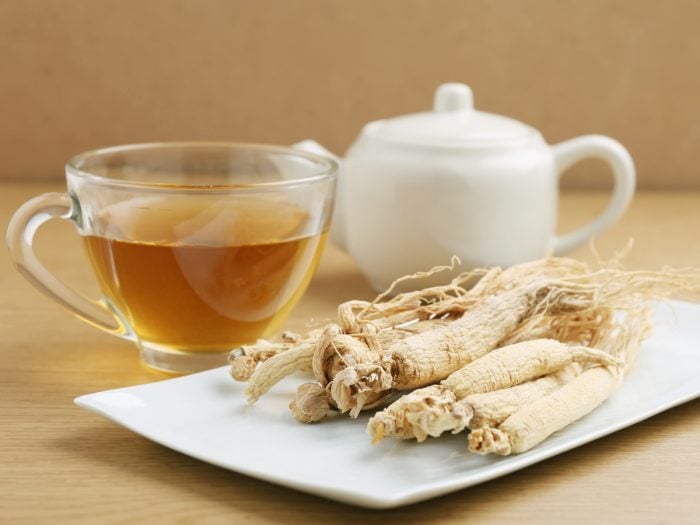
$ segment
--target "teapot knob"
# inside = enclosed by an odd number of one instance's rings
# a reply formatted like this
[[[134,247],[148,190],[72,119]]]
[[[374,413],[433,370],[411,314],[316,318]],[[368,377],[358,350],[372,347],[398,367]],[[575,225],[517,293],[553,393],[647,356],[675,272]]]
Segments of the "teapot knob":
[[[473,109],[473,96],[472,91],[467,85],[459,83],[446,83],[439,86],[436,91],[434,101],[434,112],[447,112]]]

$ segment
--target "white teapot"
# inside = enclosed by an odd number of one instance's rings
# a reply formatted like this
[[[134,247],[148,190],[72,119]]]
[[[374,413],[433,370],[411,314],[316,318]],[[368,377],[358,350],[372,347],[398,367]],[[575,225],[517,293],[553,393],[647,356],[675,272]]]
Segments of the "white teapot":
[[[452,256],[457,255],[463,263],[460,269],[498,265],[507,266],[542,257],[547,253],[562,254],[586,242],[618,219],[630,203],[635,187],[635,168],[629,152],[617,141],[601,135],[585,135],[549,147],[536,129],[510,118],[474,110],[471,90],[467,85],[451,83],[440,85],[436,92],[433,110],[368,123],[347,153],[341,165],[331,239],[351,254],[375,290],[384,290],[398,277],[449,263]],[[598,157],[608,162],[615,181],[612,199],[599,217],[575,231],[561,236],[556,235],[559,175],[573,164],[587,157]],[[332,155],[312,140],[295,145],[301,149]]]

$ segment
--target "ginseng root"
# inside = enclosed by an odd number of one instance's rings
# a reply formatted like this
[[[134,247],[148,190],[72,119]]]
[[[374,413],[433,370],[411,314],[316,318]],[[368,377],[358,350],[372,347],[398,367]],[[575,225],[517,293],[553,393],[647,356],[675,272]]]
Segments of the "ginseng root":
[[[295,397],[290,403],[289,407],[294,418],[303,423],[309,423],[321,421],[326,418],[330,411],[329,398],[324,387],[320,383],[314,382],[308,382],[299,386]]]
[[[353,415],[384,398],[386,392],[372,392],[363,386],[363,382],[378,385],[385,391],[384,368],[360,368],[364,365],[380,365],[381,354],[394,343],[407,337],[448,325],[486,297],[505,289],[514,287],[518,276],[536,276],[544,266],[551,275],[563,276],[582,273],[586,266],[570,259],[559,258],[525,264],[503,271],[499,268],[484,270],[479,269],[459,275],[448,284],[400,294],[388,299],[388,291],[371,302],[361,301],[349,301],[339,306],[338,313],[341,333],[353,337],[377,354],[373,356],[362,351],[363,357],[351,359],[328,358],[329,352],[335,354],[333,347],[321,344],[323,330],[313,330],[301,342],[297,336],[284,339],[291,346],[282,353],[292,352],[284,357],[272,356],[268,345],[251,345],[235,359],[232,374],[241,379],[250,376],[250,383],[247,390],[249,400],[253,403],[277,382],[293,372],[308,369],[310,349],[316,365],[314,371],[318,382],[336,392],[334,404],[342,411],[351,411]],[[341,375],[335,385],[328,386],[339,372],[348,366],[358,366],[361,373]],[[434,274],[436,270],[454,269],[454,265],[409,277]],[[374,381],[380,375],[383,381]],[[470,287],[477,278],[476,286]]]
[[[289,375],[299,371],[311,371],[312,365],[312,359],[315,346],[312,342],[303,342],[285,351],[276,354],[260,365],[251,376],[246,391],[246,395],[249,403],[254,403],[271,388],[281,380]]]
[[[483,428],[475,428],[471,433],[468,441],[470,450],[482,454],[493,453],[503,455],[523,452],[537,445],[554,432],[581,418],[601,404],[619,387],[633,363],[642,340],[650,334],[652,327],[649,308],[639,307],[635,310],[626,312],[616,328],[608,334],[608,338],[613,341],[611,351],[623,363],[622,367],[599,367],[590,368],[547,395],[524,405],[501,423],[485,421]]]
[[[328,331],[337,332],[336,325],[331,325],[322,330],[313,330],[302,340],[295,334],[284,338],[286,343],[293,343],[284,353],[290,353],[284,357],[268,355],[269,345],[259,342],[247,347],[247,351],[234,354],[233,361],[242,353],[231,374],[241,378],[249,376],[247,395],[250,402],[254,403],[280,380],[297,371],[306,371],[313,366],[312,357],[316,361],[315,376],[324,387],[348,363],[373,363],[379,360],[379,349],[383,350],[397,340],[449,322],[455,316],[459,315],[475,301],[475,291],[465,288],[466,284],[481,276],[479,291],[488,292],[490,284],[497,286],[497,277],[501,271],[498,267],[490,270],[477,270],[459,275],[446,285],[400,294],[384,302],[380,302],[381,295],[372,303],[364,301],[349,301],[340,305],[338,311],[340,326],[339,333],[353,337],[377,353],[377,355],[341,359],[328,358],[328,353],[335,354],[334,346],[329,344]],[[260,349],[259,356],[246,358],[244,354],[251,354]],[[372,405],[382,398],[383,394],[375,397],[374,403],[364,400]],[[433,275],[433,270],[425,275]],[[454,269],[450,266],[442,269]],[[254,368],[263,361],[262,365]]]
[[[574,272],[568,277],[550,277],[547,271],[547,264],[555,260],[546,259],[537,263],[523,264],[522,277],[513,288],[489,297],[469,310],[447,327],[406,339],[392,346],[382,357],[380,364],[392,377],[392,389],[405,390],[422,387],[439,381],[471,361],[484,355],[497,346],[501,340],[508,338],[521,322],[539,317],[578,313],[582,314],[599,309],[604,317],[612,312],[638,308],[647,301],[666,297],[675,292],[698,288],[698,271],[664,269],[659,272],[627,272],[614,268],[585,272]],[[532,270],[538,263],[540,267],[539,277],[532,277]],[[358,372],[355,376],[360,383],[366,379]],[[519,266],[507,270],[516,272]],[[346,388],[352,388],[353,384],[347,383]],[[562,268],[557,263],[554,268]],[[346,396],[353,402],[352,396]]]
[[[382,351],[397,341],[414,334],[430,330],[447,323],[447,320],[422,320],[409,326],[376,332],[372,325],[365,325],[363,333],[353,335],[345,334],[339,325],[328,325],[317,342],[312,359],[312,369],[317,380],[313,396],[308,395],[310,387],[302,385],[291,408],[295,418],[305,423],[323,420],[334,406],[342,411],[347,411],[346,395],[359,400],[359,406],[368,408],[380,405],[393,393],[391,389],[391,376],[376,364]],[[351,374],[357,374],[358,369],[362,373],[363,381],[359,381]],[[345,381],[352,382],[352,388],[344,389]],[[355,412],[351,412],[351,417],[356,417],[359,407],[355,404]],[[326,393],[321,393],[319,388],[323,388]],[[319,407],[326,407],[326,413]]]
[[[483,393],[510,387],[557,371],[567,365],[574,363],[620,366],[620,362],[609,354],[600,350],[581,346],[568,345],[552,339],[540,339],[517,343],[499,348],[458,370],[442,381],[442,385],[454,392],[460,400],[470,394]]]
[[[537,305],[537,297],[548,288],[546,282],[534,283],[528,288],[511,290],[487,297],[448,326],[406,338],[393,345],[382,356],[379,365],[391,375],[390,389],[407,390],[421,387],[440,381],[465,365],[485,355],[498,346],[499,342],[512,333]],[[362,407],[361,401],[346,392],[355,386],[352,381],[346,381],[343,394],[345,406],[357,413]],[[562,299],[570,299],[565,294],[553,297],[547,296],[546,308],[555,311],[560,308],[572,308],[569,304],[560,305]],[[359,384],[367,381],[361,370],[345,372]],[[585,300],[581,299],[581,304],[586,306]],[[375,390],[376,395],[382,393]]]
[[[507,455],[526,451],[543,441],[550,435],[582,417],[590,412],[606,400],[621,383],[622,375],[619,369],[614,367],[595,367],[585,371],[557,390],[520,410],[508,418],[497,428],[487,427],[473,430],[468,437],[469,450],[481,454],[494,453],[500,455]]]
[[[497,426],[520,409],[553,392],[580,374],[582,370],[581,364],[574,363],[556,372],[534,380],[525,382],[505,389],[469,395],[459,402],[469,407],[473,414],[468,424],[469,429],[474,429],[489,426]]]
[[[267,360],[283,351],[288,350],[291,346],[290,344],[280,343],[276,344],[262,339],[257,341],[255,345],[246,345],[232,351],[229,356],[230,373],[234,380],[242,382],[249,380],[253,374],[258,364]]]
[[[458,399],[454,392],[441,385],[434,385],[422,388],[405,395],[386,409],[372,417],[368,423],[367,432],[372,438],[373,445],[377,443],[384,437],[404,439],[415,439],[419,442],[424,441],[428,436],[437,437],[448,430],[454,434],[461,432],[466,428],[477,428],[488,425],[496,426],[521,408],[552,392],[570,380],[581,372],[581,366],[577,363],[568,366],[558,372],[508,388],[486,393],[469,395],[462,399]]]
[[[315,345],[312,356],[312,369],[318,383],[306,383],[298,389],[295,399],[290,407],[295,418],[302,422],[308,423],[325,419],[329,411],[335,404],[331,399],[329,392],[331,382],[338,372],[344,370],[349,364],[356,365],[367,362],[374,362],[377,358],[377,352],[364,342],[350,335],[343,333],[341,327],[337,325],[328,325]],[[369,393],[368,402],[372,403],[378,400],[380,396]],[[362,391],[356,393],[362,396]],[[313,395],[308,394],[313,391]]]
[[[382,437],[377,431],[379,423],[383,429],[383,435],[403,438],[416,437],[420,442],[429,435],[435,437],[448,430],[454,433],[462,431],[469,423],[474,413],[471,407],[459,401],[471,394],[490,392],[503,389],[553,373],[573,363],[600,364],[615,366],[619,364],[615,358],[602,351],[580,346],[572,346],[550,339],[539,339],[515,344],[496,349],[453,373],[439,384],[419,389],[400,399],[369,420],[367,432],[376,440]]]
[[[288,374],[302,370],[312,371],[316,381],[302,385],[290,406],[296,419],[306,422],[321,421],[333,408],[356,417],[361,410],[387,403],[391,397],[403,391],[417,389],[372,418],[368,430],[376,440],[386,436],[423,439],[447,431],[457,432],[471,427],[470,447],[481,453],[511,454],[526,450],[551,433],[598,406],[616,388],[633,363],[639,344],[649,333],[648,303],[680,292],[700,290],[700,270],[623,271],[616,262],[593,269],[583,263],[565,258],[548,258],[505,269],[480,270],[459,276],[447,284],[389,297],[390,290],[371,301],[349,301],[339,306],[337,323],[278,343],[259,342],[241,350],[232,357],[232,374],[240,379],[251,377],[246,394],[252,403]],[[592,394],[581,397],[580,392],[590,388]],[[558,340],[533,342],[533,338]],[[537,421],[538,410],[546,414]],[[565,342],[567,352],[559,352]],[[480,280],[470,289],[477,276]]]
[[[244,345],[231,351],[228,360],[231,366],[230,371],[231,376],[237,381],[248,381],[255,370],[258,364],[267,360],[279,353],[287,350],[302,342],[301,336],[294,332],[287,330],[282,332],[281,337],[282,342],[273,342],[263,339],[258,339],[255,344],[249,345]],[[313,331],[309,334],[310,338],[314,335]]]

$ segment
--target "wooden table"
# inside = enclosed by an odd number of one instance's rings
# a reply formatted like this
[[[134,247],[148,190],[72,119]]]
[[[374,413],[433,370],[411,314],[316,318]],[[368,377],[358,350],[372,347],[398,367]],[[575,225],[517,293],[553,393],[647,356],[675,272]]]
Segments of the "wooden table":
[[[89,392],[164,379],[140,365],[135,349],[128,343],[91,329],[39,294],[12,269],[5,252],[0,259],[2,337],[0,347],[0,523],[274,523],[590,523],[700,523],[700,401],[691,402],[612,435],[506,477],[427,502],[391,511],[372,511],[350,507],[259,481],[194,460],[158,445],[73,405],[72,398]],[[700,193],[640,193],[624,219],[598,241],[598,250],[607,255],[622,247],[629,237],[636,237],[636,245],[628,260],[629,267],[700,266]],[[336,304],[350,298],[370,298],[373,294],[348,256],[329,246],[310,289],[288,323],[290,328],[301,328],[308,317],[325,318],[332,315]],[[91,294],[95,291],[79,241],[68,224],[50,224],[39,233],[40,254],[58,274]],[[605,194],[574,193],[563,196],[561,226],[567,229],[593,215],[605,201]],[[35,193],[62,190],[62,184],[0,184],[0,223],[4,228],[13,210]],[[574,255],[587,258],[586,249]]]

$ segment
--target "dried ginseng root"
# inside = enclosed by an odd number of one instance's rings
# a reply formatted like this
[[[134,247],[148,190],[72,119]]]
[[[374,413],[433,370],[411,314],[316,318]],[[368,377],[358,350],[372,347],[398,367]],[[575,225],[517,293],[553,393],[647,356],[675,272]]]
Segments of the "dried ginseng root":
[[[613,311],[638,308],[649,300],[663,298],[675,292],[697,288],[700,281],[697,270],[680,270],[664,269],[658,272],[628,272],[614,268],[586,272],[574,271],[567,277],[552,277],[548,272],[548,264],[560,270],[563,259],[546,259],[507,270],[515,281],[506,291],[491,296],[465,312],[462,316],[447,327],[404,339],[390,348],[382,357],[380,364],[392,377],[392,389],[405,390],[422,387],[443,379],[466,364],[484,355],[499,345],[500,341],[510,338],[515,330],[530,318],[589,312],[598,308],[608,313]],[[345,397],[352,402],[342,409],[352,409],[360,403],[352,397],[352,390],[367,380],[358,369],[356,374],[347,373],[357,379],[344,385],[349,392]],[[532,270],[538,263],[541,267],[534,277]],[[519,277],[517,271],[523,269]]]
[[[366,406],[365,399],[370,392],[377,397],[393,389],[404,390],[418,387],[438,381],[466,363],[483,355],[494,348],[498,342],[517,326],[531,307],[531,300],[527,295],[516,292],[505,292],[501,295],[489,296],[448,325],[407,337],[393,344],[374,362],[357,365],[350,364],[335,375],[331,389],[332,398],[342,412],[349,412],[353,418]],[[375,381],[378,376],[383,381]]]
[[[289,350],[293,345],[289,343],[274,343],[263,339],[256,341],[255,345],[245,345],[231,352],[228,359],[230,366],[230,373],[234,380],[242,382],[248,381],[254,372],[258,364],[267,360],[283,351]]]
[[[489,392],[513,386],[555,372],[572,363],[620,366],[620,361],[603,351],[588,347],[569,345],[553,339],[538,339],[517,343],[499,348],[458,370],[442,381],[442,385],[455,393],[458,398],[463,398],[470,394]]]
[[[541,442],[554,432],[577,420],[592,411],[610,396],[622,382],[622,373],[618,367],[595,367],[585,371],[557,390],[525,407],[508,418],[497,428],[486,427],[473,430],[468,439],[470,451],[482,454],[493,453],[502,455],[525,452]]]
[[[593,310],[582,316],[562,316],[574,326],[565,330],[554,330],[553,335],[565,335],[575,342],[587,341],[599,344],[606,352],[589,348],[543,340],[526,341],[499,348],[452,374],[439,385],[425,387],[403,397],[370,419],[367,432],[374,437],[375,442],[385,436],[423,440],[429,435],[436,437],[445,431],[460,432],[466,427],[497,426],[517,411],[555,391],[578,375],[584,365],[590,365],[629,366],[636,350],[651,328],[648,308],[642,305],[635,310],[613,315],[601,304],[597,312]],[[547,318],[547,326],[561,325],[552,318]],[[541,333],[539,326],[533,333]]]
[[[254,402],[280,380],[293,372],[312,369],[316,382],[301,385],[290,407],[298,420],[308,422],[321,420],[334,408],[355,417],[363,409],[385,403],[394,392],[433,384],[498,347],[538,338],[554,338],[574,345],[601,348],[623,361],[625,369],[630,366],[630,352],[614,352],[604,344],[619,312],[634,311],[649,300],[662,298],[680,290],[699,287],[699,271],[665,269],[660,272],[626,272],[614,265],[593,270],[583,263],[565,258],[549,258],[515,266],[504,271],[497,268],[460,275],[448,284],[389,297],[388,292],[371,301],[349,301],[339,306],[337,323],[282,344],[289,347],[272,350],[266,342],[252,345],[238,355],[242,370],[238,377],[250,377],[247,393],[250,402]],[[556,393],[581,372],[581,367],[574,363],[536,379],[526,380],[527,374],[516,376],[524,383],[481,394],[452,394],[455,399],[432,397],[430,403],[444,406],[443,413],[462,409],[472,428],[476,420],[495,429],[517,413],[539,400]],[[387,426],[374,435],[410,435],[403,427],[392,430]],[[421,423],[415,435],[435,433],[429,423]],[[443,419],[435,428],[455,430],[459,427]],[[601,368],[617,371],[618,366],[606,361]],[[503,405],[497,410],[486,410],[490,402]],[[419,410],[414,418],[426,417]],[[478,276],[479,281],[469,289]]]
[[[546,310],[554,312],[560,309],[584,308],[590,304],[586,300],[589,293],[586,289],[580,297],[574,292],[569,296],[564,294],[548,297],[548,281],[539,282],[531,283],[529,287],[511,290],[489,296],[447,326],[403,339],[390,347],[371,371],[375,376],[381,368],[391,375],[390,388],[401,390],[414,389],[440,381],[463,366],[485,355],[498,346],[499,342],[508,337],[527,316],[531,314],[538,303],[538,296],[547,295]],[[373,388],[365,374],[366,369],[350,366],[343,373],[353,380],[346,380],[333,398],[343,411],[350,410],[352,415],[363,408],[362,401],[353,393],[360,389],[366,391]],[[570,300],[574,296],[581,306]]]
[[[502,272],[499,268],[477,270],[459,275],[448,284],[400,294],[388,299],[389,290],[372,301],[349,301],[340,305],[338,309],[339,324],[310,332],[305,338],[284,342],[290,343],[287,349],[279,348],[280,352],[271,352],[271,343],[261,341],[233,354],[231,372],[233,377],[244,380],[249,377],[247,392],[249,402],[254,403],[281,379],[297,371],[305,371],[312,367],[318,384],[313,390],[318,395],[308,396],[309,387],[305,387],[294,402],[294,409],[307,422],[312,414],[320,418],[324,402],[318,386],[324,387],[331,397],[327,404],[331,407],[338,406],[341,411],[350,411],[354,417],[361,409],[373,407],[392,393],[387,381],[388,373],[378,366],[382,353],[399,340],[448,325],[483,298],[512,285],[514,272],[537,275],[540,263],[527,263],[519,267]],[[555,259],[549,265],[553,275],[569,275],[581,272],[582,264],[568,259]],[[454,264],[399,279],[395,283],[434,274],[438,271],[454,268]],[[327,337],[328,330],[347,339],[339,341]],[[357,351],[338,352],[339,347],[353,348]],[[353,337],[359,344],[355,344],[346,337]],[[349,366],[353,367],[352,371],[342,372]],[[476,285],[469,287],[478,278]],[[339,333],[334,327],[340,326]]]
[[[459,402],[469,395],[500,390],[556,372],[568,365],[575,363],[616,366],[620,363],[610,355],[602,351],[581,346],[573,346],[549,339],[539,339],[512,344],[496,349],[453,373],[439,384],[421,388],[403,397],[370,419],[367,430],[375,442],[385,436],[408,438],[414,437],[421,442],[429,436],[436,437],[449,430],[455,433],[462,431],[469,423],[474,414],[471,405]]]
[[[438,294],[438,300],[428,303],[431,309],[421,308],[420,313],[429,312],[433,315],[444,315],[447,311],[455,317],[447,325],[406,338],[389,347],[378,362],[350,365],[336,375],[329,389],[333,400],[340,410],[354,417],[363,409],[370,408],[363,400],[370,392],[377,396],[383,395],[377,388],[410,389],[429,384],[442,379],[461,366],[487,353],[516,328],[532,309],[544,285],[540,281],[546,279],[553,280],[586,274],[586,264],[567,258],[551,258],[520,264],[504,271],[494,268],[485,273],[472,289],[465,291],[454,283],[463,283],[470,274],[462,275]],[[383,313],[391,311],[391,305],[410,303],[410,297],[417,295],[424,301],[429,297],[428,290],[400,295],[385,304],[370,304]],[[544,308],[555,312],[559,307],[557,297],[548,297]],[[367,308],[356,317],[364,319]],[[391,376],[391,387],[386,379],[387,374]],[[530,288],[522,287],[523,282],[531,284]],[[447,296],[447,291],[454,293],[456,297]],[[565,305],[562,309],[572,308]],[[432,294],[436,289],[429,289]]]
[[[277,353],[258,366],[252,374],[246,391],[246,395],[249,403],[255,403],[258,399],[272,388],[276,384],[284,378],[296,372],[303,371],[311,371],[311,365],[314,349],[314,344],[307,341],[298,344],[284,351]]]
[[[342,384],[348,366],[352,365],[351,370],[361,369],[368,379],[366,383],[371,386],[376,384],[376,388],[367,388],[366,392],[358,389],[354,391],[355,397],[361,400],[362,406],[369,408],[378,406],[392,395],[390,376],[380,369],[378,375],[372,375],[370,368],[379,358],[384,350],[399,340],[412,335],[446,325],[448,321],[444,319],[418,321],[408,326],[375,333],[371,333],[371,325],[366,325],[361,336],[345,334],[338,325],[329,325],[325,328],[314,349],[311,362],[313,371],[317,381],[302,384],[290,406],[294,417],[301,422],[309,423],[324,420],[332,408],[338,408],[335,399],[343,399],[339,394],[333,395],[338,385]],[[367,368],[362,368],[365,363]]]
[[[320,383],[312,382],[302,384],[298,387],[295,399],[290,403],[289,407],[295,419],[303,423],[308,423],[317,422],[325,419],[331,410],[329,398],[325,389]]]
[[[554,373],[504,389],[491,392],[467,395],[460,403],[471,411],[471,418],[468,424],[468,428],[473,429],[489,426],[497,426],[520,409],[553,392],[579,375],[582,371],[582,366],[578,363],[574,363]]]
[[[455,394],[446,389],[432,390],[433,387],[426,387],[405,395],[399,401],[370,420],[366,431],[372,436],[374,444],[384,437],[424,441],[429,435],[436,437],[445,432],[450,431],[454,434],[461,432],[467,427],[476,428],[487,425],[496,426],[521,408],[552,392],[565,384],[581,372],[581,366],[577,362],[555,373],[508,388],[486,393],[470,395],[460,401]]]
[[[561,429],[592,411],[605,401],[622,383],[625,374],[631,367],[641,342],[650,334],[652,326],[648,309],[640,308],[633,312],[628,312],[618,331],[613,335],[617,340],[615,352],[624,365],[616,367],[598,366],[587,369],[554,391],[527,404],[511,415],[496,427],[486,426],[472,430],[468,440],[470,451],[482,454],[493,453],[503,455],[525,452],[541,442],[554,432]]]
[[[340,305],[338,311],[341,333],[353,337],[378,353],[397,340],[447,323],[474,303],[476,291],[481,290],[486,294],[499,285],[500,268],[488,270],[477,270],[459,275],[448,284],[398,295],[383,302],[386,293],[381,295],[372,303],[364,301],[349,301]],[[310,370],[315,353],[317,362],[324,362],[327,370],[317,366],[316,373],[318,383],[324,386],[348,363],[358,364],[363,361],[356,356],[352,359],[340,360],[343,364],[337,366],[333,359],[326,359],[326,353],[335,354],[337,344],[329,344],[325,329],[317,329],[308,333],[305,337],[287,341],[292,344],[277,355],[270,351],[270,343],[261,340],[254,345],[247,345],[244,351],[237,351],[232,354],[232,377],[244,379],[249,376],[249,384],[246,390],[249,402],[254,403],[278,382],[294,372]],[[452,266],[435,268],[429,272],[408,276],[397,281],[432,275],[437,271],[454,269],[454,262]],[[302,406],[297,402],[297,406],[302,412],[320,414],[319,410]],[[477,288],[469,290],[466,285],[481,276]],[[380,358],[374,355],[364,360],[374,363]],[[305,403],[318,403],[318,395]],[[332,330],[333,324],[325,328]]]
[[[375,407],[384,399],[393,394],[391,375],[379,364],[383,353],[394,345],[405,339],[428,333],[445,326],[450,326],[450,322],[438,319],[417,322],[406,328],[397,328],[374,334],[363,334],[362,337],[372,351],[361,354],[356,353],[352,359],[323,359],[328,356],[328,349],[318,349],[313,361],[315,374],[326,387],[333,404],[342,412],[350,412],[350,417],[356,417],[361,410]],[[328,366],[331,362],[336,366]]]
[[[350,365],[354,371],[361,370],[369,389],[363,389],[361,384],[351,389],[352,399],[360,399],[360,404],[347,407],[346,411],[356,406],[353,416],[362,408],[369,408],[379,405],[392,396],[392,390],[386,380],[391,378],[381,369],[381,374],[373,375],[372,370],[385,350],[401,339],[448,325],[475,302],[480,295],[487,295],[498,288],[501,269],[495,268],[488,271],[478,270],[460,275],[446,285],[398,295],[384,302],[378,297],[375,302],[351,301],[341,304],[338,310],[339,325],[331,325],[308,336],[299,344],[263,363],[250,378],[247,394],[250,402],[255,402],[277,382],[297,370],[307,369],[310,363],[317,382],[302,385],[290,407],[296,418],[305,422],[317,421],[325,418],[329,410],[339,406],[334,399],[344,400],[341,390],[345,381],[354,381],[354,376],[341,373]],[[474,288],[468,290],[463,286],[478,276],[482,277]],[[337,395],[325,399],[335,390]]]
[[[315,345],[311,361],[313,371],[318,381],[302,384],[298,389],[295,398],[290,405],[294,418],[302,422],[309,423],[323,420],[334,405],[331,400],[326,387],[337,371],[343,369],[347,363],[354,363],[371,362],[377,359],[377,351],[365,342],[343,332],[339,325],[328,325]],[[372,404],[379,400],[379,396],[367,400]]]

